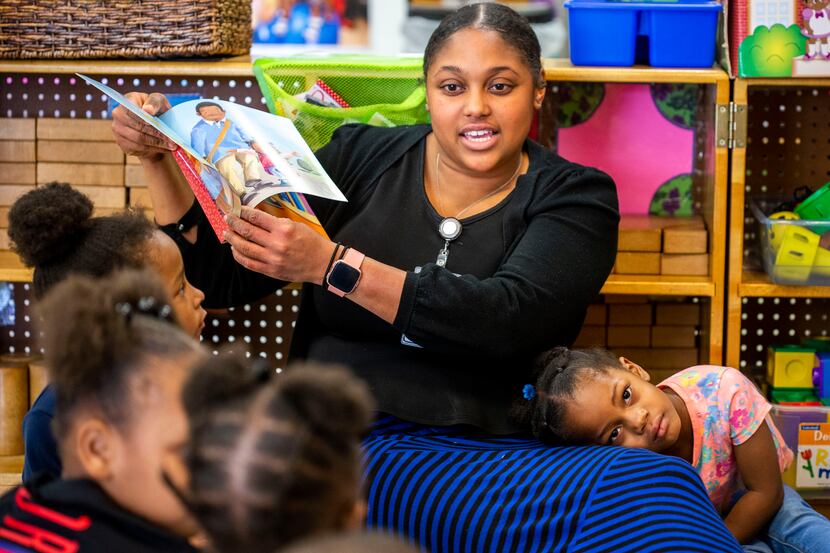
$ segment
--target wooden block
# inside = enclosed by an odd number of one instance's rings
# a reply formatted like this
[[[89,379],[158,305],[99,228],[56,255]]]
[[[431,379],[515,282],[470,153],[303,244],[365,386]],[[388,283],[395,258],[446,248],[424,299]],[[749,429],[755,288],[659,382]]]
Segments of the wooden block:
[[[696,326],[700,325],[701,319],[701,308],[700,304],[688,303],[657,303],[655,307],[655,324],[659,326]]]
[[[697,328],[694,326],[653,326],[651,329],[651,344],[655,347],[684,348],[692,348],[696,347],[697,335]]]
[[[574,342],[572,347],[576,348],[605,347],[606,343],[606,326],[587,325],[582,327],[580,333]]]
[[[26,362],[14,361],[3,361],[0,365],[0,414],[0,455],[19,455],[24,453],[22,430],[22,424],[23,418],[28,410],[29,397],[28,388],[28,368]]]
[[[38,140],[37,145],[37,160],[43,162],[89,163],[124,164],[124,155],[120,148],[113,142],[89,142],[54,140]]]
[[[94,185],[107,186],[124,186],[124,172],[121,165],[103,164],[44,163],[38,162],[37,167],[37,183],[43,184],[55,181],[60,182],[67,182],[74,186],[90,186]]]
[[[0,163],[0,184],[12,184],[35,185],[37,181],[36,176],[36,163]]]
[[[35,189],[35,185],[10,185],[0,184],[0,205],[5,206],[10,206],[21,196],[26,193]]]
[[[10,207],[4,206],[0,206],[0,228],[8,228],[8,216]]]
[[[619,228],[618,251],[635,252],[661,252],[662,229],[654,225],[650,218],[639,216],[631,216],[625,215],[621,217]]]
[[[138,157],[131,155],[127,155],[126,158],[126,164],[129,165],[140,165],[141,163]]]
[[[89,197],[96,208],[119,208],[123,209],[126,205],[126,189],[122,187],[90,186],[76,186],[75,188]]]
[[[607,323],[607,307],[603,304],[590,304],[588,307],[583,325],[594,325],[605,326]]]
[[[609,315],[608,320],[610,326],[638,326],[636,325],[648,326],[652,324],[653,315],[652,312],[652,304],[648,303],[646,304],[615,304],[609,305]]]
[[[700,276],[707,276],[709,269],[709,255],[704,253],[700,254],[664,254],[661,255],[660,274],[667,275]]]
[[[708,233],[705,229],[677,227],[678,228],[668,228],[663,231],[663,253],[674,254],[705,254],[708,250]]]
[[[618,274],[660,274],[660,253],[626,252],[618,252],[616,259],[615,269]]]
[[[0,140],[35,140],[35,119],[28,118],[24,119],[12,118],[4,118],[0,124]]]
[[[135,187],[147,187],[147,181],[142,166],[138,165],[124,165],[125,182],[125,186],[132,188]]]
[[[610,347],[618,347],[622,346],[635,347],[649,347],[651,344],[651,326],[609,326],[607,330],[607,345]]]
[[[673,373],[698,364],[699,354],[698,350],[694,348],[633,348],[622,347],[614,349],[614,353],[619,356],[623,356],[639,364],[650,373],[657,371],[669,371]],[[652,382],[657,381],[653,377]]]
[[[0,229],[0,250],[11,250],[11,243],[8,232],[8,228]]]
[[[113,142],[114,138],[111,129],[112,122],[108,120],[66,119],[41,118],[37,120],[37,140],[68,140]]]
[[[648,296],[636,295],[612,294],[607,294],[603,296],[606,304],[621,303],[631,304],[634,303],[647,303],[650,301]]]
[[[129,204],[131,207],[146,208],[152,208],[152,203],[150,198],[149,189],[145,188],[129,188]]]
[[[35,141],[0,141],[0,162],[33,162],[36,160],[35,155]]]
[[[42,360],[34,360],[29,362],[29,394],[30,408],[32,406],[37,398],[48,383],[48,371],[45,364]]]
[[[93,211],[93,217],[101,217],[110,216],[123,213],[125,210],[125,206],[117,207],[106,207],[94,206]]]

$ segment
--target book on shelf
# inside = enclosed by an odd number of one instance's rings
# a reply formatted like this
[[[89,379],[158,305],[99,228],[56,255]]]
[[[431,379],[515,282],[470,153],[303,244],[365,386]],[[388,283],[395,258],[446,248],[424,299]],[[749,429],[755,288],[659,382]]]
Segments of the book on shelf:
[[[225,216],[230,213],[238,215],[243,205],[306,224],[325,237],[325,231],[306,199],[307,194],[338,201],[346,201],[345,197],[333,182],[289,119],[227,101],[214,99],[197,99],[178,104],[158,117],[148,114],[113,88],[81,74],[77,75],[153,127],[177,145],[173,156],[220,241],[227,227]]]

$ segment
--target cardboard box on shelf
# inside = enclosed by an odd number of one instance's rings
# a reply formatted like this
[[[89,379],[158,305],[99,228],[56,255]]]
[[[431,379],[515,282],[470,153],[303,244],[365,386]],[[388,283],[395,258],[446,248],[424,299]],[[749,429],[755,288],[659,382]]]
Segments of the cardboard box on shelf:
[[[35,142],[26,140],[0,140],[0,162],[33,162],[36,160],[35,153]]]
[[[111,127],[112,123],[110,120],[38,118],[37,123],[37,140],[62,140],[115,142]]]
[[[637,326],[609,326],[607,330],[607,345],[612,348],[624,346],[631,347],[649,347],[651,344],[651,327],[646,325],[639,325]]]
[[[67,163],[37,162],[37,181],[39,185],[55,181],[60,182],[67,182],[74,186],[105,186],[112,187],[116,186],[123,187],[124,181],[124,172],[121,165],[107,164],[81,164]]]
[[[660,274],[660,253],[652,252],[618,252],[615,265],[615,272],[618,274],[648,274],[655,275]]]
[[[27,118],[4,118],[1,126],[0,124],[0,140],[23,140],[32,141],[36,139],[35,126],[35,119]]]
[[[89,163],[112,164],[124,165],[124,155],[120,148],[113,142],[88,142],[61,140],[37,140],[37,160],[43,162]]]
[[[609,305],[609,315],[608,320],[610,326],[647,326],[652,324],[653,320],[653,306],[649,303],[644,304],[615,304]]]
[[[705,253],[697,254],[667,254],[665,253],[661,255],[660,274],[676,276],[707,276],[709,273],[709,255]]]

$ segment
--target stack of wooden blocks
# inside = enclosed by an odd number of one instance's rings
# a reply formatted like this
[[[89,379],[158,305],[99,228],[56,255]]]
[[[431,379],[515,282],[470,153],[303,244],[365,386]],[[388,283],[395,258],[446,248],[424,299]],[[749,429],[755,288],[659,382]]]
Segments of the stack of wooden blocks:
[[[4,119],[0,129],[0,250],[8,250],[10,246],[8,238],[8,210],[17,198],[38,186],[55,181],[68,183],[90,197],[95,206],[95,215],[107,215],[122,210],[128,205],[149,210],[150,204],[144,179],[138,160],[133,158],[126,161],[123,153],[113,140],[110,120],[60,119],[35,119]]]
[[[646,216],[629,216],[623,215],[620,222],[618,250],[614,271],[618,274],[637,274],[687,276],[705,276],[709,274],[708,235],[704,222],[701,217],[681,218]]]
[[[47,371],[40,358],[28,355],[0,355],[0,494],[20,483],[23,462],[24,446],[22,431],[23,417],[40,394],[47,383]]]
[[[606,295],[604,303],[592,304],[589,308],[583,328],[573,347],[606,347],[619,356],[624,356],[641,365],[652,374],[653,380],[662,379],[684,368],[698,364],[699,360],[698,338],[701,321],[701,307],[699,303],[673,301],[650,301],[647,297]]]

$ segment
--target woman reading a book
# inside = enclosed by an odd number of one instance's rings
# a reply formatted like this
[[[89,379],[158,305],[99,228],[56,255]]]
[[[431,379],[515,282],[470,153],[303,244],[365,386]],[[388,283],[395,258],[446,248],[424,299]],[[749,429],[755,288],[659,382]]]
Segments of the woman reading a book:
[[[241,217],[229,217],[228,245],[219,243],[173,163],[165,140],[120,107],[113,116],[116,139],[125,152],[140,156],[148,177],[157,222],[166,228],[182,248],[189,278],[206,293],[206,307],[225,307],[257,300],[291,281],[304,283],[302,302],[291,346],[291,357],[349,364],[370,386],[384,415],[366,442],[370,480],[370,524],[390,527],[411,535],[429,549],[447,551],[548,550],[590,539],[591,517],[601,517],[602,509],[586,498],[592,486],[648,454],[616,448],[613,457],[591,450],[545,448],[535,442],[495,437],[521,430],[509,419],[510,408],[533,373],[532,358],[552,346],[571,343],[578,334],[589,302],[597,295],[615,260],[618,217],[615,183],[604,173],[568,162],[526,138],[545,93],[539,43],[526,21],[508,7],[492,3],[466,6],[446,18],[431,37],[423,60],[431,125],[392,128],[346,125],[316,155],[349,200],[347,204],[307,197],[331,239],[325,239],[303,225],[243,207]],[[737,550],[728,533],[699,536],[699,521],[722,526],[695,474],[681,464],[665,460],[640,466],[633,480],[692,481],[681,500],[696,512],[651,509],[632,491],[618,492],[626,506],[613,534],[625,535],[649,528],[649,539],[687,537],[720,551]],[[133,93],[131,100],[156,115],[169,106],[162,95]],[[617,551],[643,551],[641,537],[611,547]],[[668,497],[671,486],[656,483],[650,490]],[[588,514],[562,518],[576,504]]]

